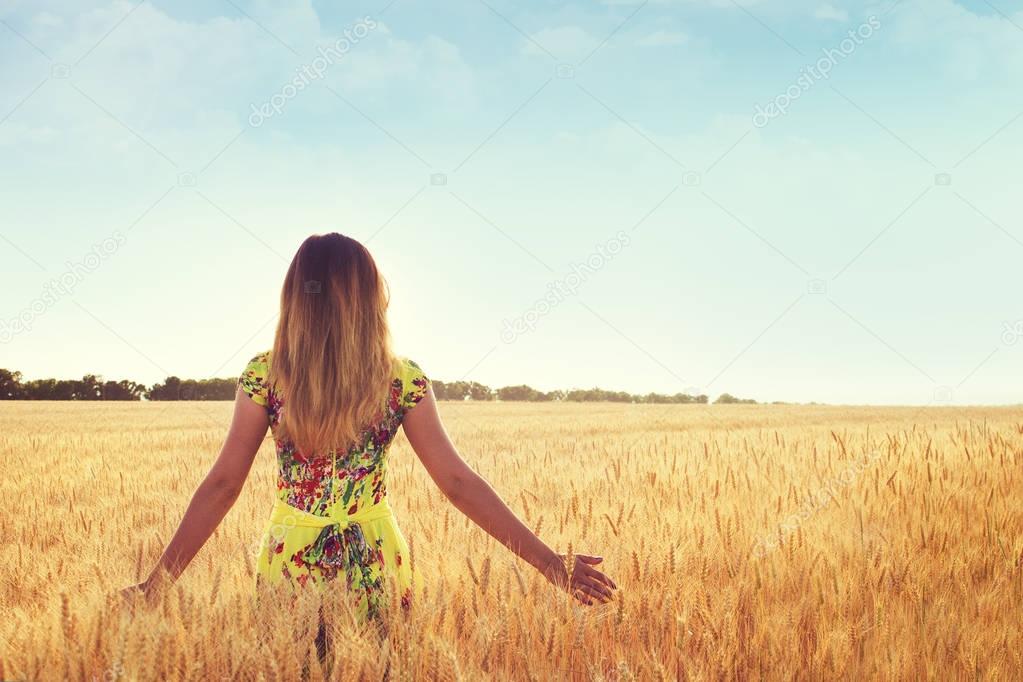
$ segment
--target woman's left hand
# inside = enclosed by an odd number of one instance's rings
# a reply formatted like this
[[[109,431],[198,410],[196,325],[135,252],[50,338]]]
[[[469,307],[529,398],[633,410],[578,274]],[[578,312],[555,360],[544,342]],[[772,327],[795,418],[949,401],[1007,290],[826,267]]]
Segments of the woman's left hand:
[[[602,557],[589,555],[575,554],[571,570],[566,566],[566,555],[559,555],[542,573],[553,584],[568,592],[583,604],[605,603],[613,598],[617,586],[609,577],[594,567],[603,561]]]
[[[141,583],[121,589],[118,594],[125,603],[131,606],[137,603],[140,597],[147,600],[151,598],[155,592],[154,585],[149,579]]]

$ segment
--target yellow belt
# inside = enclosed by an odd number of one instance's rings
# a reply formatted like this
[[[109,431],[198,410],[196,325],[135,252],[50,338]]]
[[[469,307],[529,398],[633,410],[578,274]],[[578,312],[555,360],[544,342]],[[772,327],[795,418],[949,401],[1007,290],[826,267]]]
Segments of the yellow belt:
[[[345,571],[350,583],[358,573],[364,574],[370,570],[369,566],[377,560],[377,549],[367,542],[361,523],[392,517],[392,512],[386,498],[377,503],[358,510],[350,515],[342,506],[327,516],[315,515],[296,508],[278,498],[271,512],[269,534],[279,537],[292,528],[306,528],[319,529],[317,537],[293,555],[293,560],[310,567],[315,566],[323,570],[328,577],[333,577],[339,571]]]
[[[389,517],[394,514],[385,496],[378,503],[358,509],[354,514],[350,514],[341,506],[328,516],[322,516],[309,513],[288,504],[282,499],[277,499],[271,513],[270,520],[272,524],[286,527],[325,528],[329,526],[337,526],[341,529],[366,521],[376,520]]]

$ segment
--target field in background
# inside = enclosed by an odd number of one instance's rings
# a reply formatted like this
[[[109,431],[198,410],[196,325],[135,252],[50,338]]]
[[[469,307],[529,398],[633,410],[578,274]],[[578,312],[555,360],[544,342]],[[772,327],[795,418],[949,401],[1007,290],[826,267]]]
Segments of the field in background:
[[[619,600],[599,607],[576,606],[465,519],[441,497],[401,436],[391,451],[389,493],[428,589],[409,622],[393,620],[389,638],[348,628],[337,633],[338,665],[345,679],[380,679],[389,664],[392,679],[685,679],[877,677],[891,679],[1018,679],[1023,662],[1023,415],[1018,408],[849,408],[770,406],[649,406],[598,404],[444,403],[441,411],[461,452],[550,545],[604,555],[604,569],[619,583]],[[249,600],[252,554],[269,512],[274,478],[272,444],[267,440],[238,504],[174,591],[150,609],[131,616],[110,593],[143,577],[172,533],[196,484],[218,451],[230,416],[230,403],[5,403],[0,414],[0,524],[4,546],[0,572],[0,679],[296,679],[322,676],[309,641],[296,644],[287,616],[257,611]]]

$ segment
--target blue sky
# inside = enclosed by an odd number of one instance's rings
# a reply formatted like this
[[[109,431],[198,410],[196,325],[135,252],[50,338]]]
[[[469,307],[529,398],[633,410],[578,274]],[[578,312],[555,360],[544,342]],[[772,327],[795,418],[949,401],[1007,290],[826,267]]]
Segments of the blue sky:
[[[96,373],[151,382],[167,376],[232,376],[271,342],[280,284],[291,254],[307,234],[336,230],[366,241],[390,280],[395,347],[440,379],[472,378],[495,386],[525,382],[542,389],[594,386],[638,392],[725,391],[762,400],[919,404],[1018,403],[1023,344],[1020,268],[1023,240],[1019,158],[1023,143],[1023,1],[820,2],[700,0],[595,3],[485,2],[49,2],[9,0],[0,6],[0,363],[31,378]]]

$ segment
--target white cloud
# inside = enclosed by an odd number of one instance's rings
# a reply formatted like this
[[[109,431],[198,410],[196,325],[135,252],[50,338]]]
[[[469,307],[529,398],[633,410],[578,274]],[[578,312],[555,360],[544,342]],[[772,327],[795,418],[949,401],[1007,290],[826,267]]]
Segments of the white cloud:
[[[1002,73],[1015,77],[1023,67],[1023,43],[1018,25],[1023,25],[1023,12],[1017,12],[1015,16],[1009,19],[994,13],[976,14],[952,0],[904,0],[897,11],[885,18],[886,27],[883,33],[904,51],[918,59],[928,60],[932,68],[940,68],[947,79],[973,81]]]
[[[823,4],[816,8],[814,12],[815,19],[816,18],[824,20],[841,21],[847,21],[849,17],[848,13],[845,9],[837,8],[830,4]]]
[[[736,9],[736,3],[732,0],[602,0],[601,4],[611,6],[662,5],[660,6],[673,5],[682,5],[705,6],[732,9]],[[770,2],[772,0],[746,0],[740,4],[746,8]]]
[[[385,91],[403,90],[407,94],[425,92],[435,98],[431,101],[463,106],[473,103],[476,78],[473,69],[463,58],[458,46],[432,34],[418,41],[404,40],[393,35],[385,24],[375,30],[381,34],[370,36],[364,44],[357,45],[330,73],[335,74],[346,90]]]
[[[324,88],[328,84],[417,150],[426,145],[421,136],[430,124],[413,112],[423,111],[443,120],[476,109],[478,76],[455,43],[418,31],[412,37],[381,24],[326,70],[325,77],[289,99],[282,114],[257,132],[250,129],[252,108],[270,100],[317,56],[316,46],[333,45],[357,15],[329,27],[305,12],[309,2],[294,3],[277,13],[267,5],[245,10],[300,53],[295,56],[251,20],[236,13],[226,3],[221,15],[181,16],[163,6],[145,2],[138,6],[116,0],[87,6],[45,7],[54,17],[40,17],[43,8],[26,6],[21,17],[4,17],[57,62],[69,65],[70,78],[48,78],[53,64],[22,41],[0,39],[0,64],[17,64],[18,68],[0,69],[0,118],[13,112],[0,127],[0,148],[10,168],[28,164],[42,176],[67,178],[101,163],[111,186],[122,185],[118,172],[135,181],[172,184],[182,171],[197,172],[242,131],[247,131],[214,165],[207,177],[228,166],[247,144],[259,147],[272,157],[298,139],[309,145],[326,126],[329,138],[336,139],[327,122],[332,115],[355,116]]]
[[[53,13],[47,11],[43,11],[35,15],[32,20],[34,24],[41,26],[53,27],[61,25],[63,21],[62,17]]]
[[[643,46],[665,46],[680,45],[688,42],[689,37],[685,32],[658,30],[645,36],[638,40],[637,44]]]
[[[572,61],[583,58],[596,48],[600,41],[595,37],[579,26],[562,26],[545,28],[532,34],[533,41],[525,41],[522,48],[523,54],[547,56],[541,46],[563,60]]]

